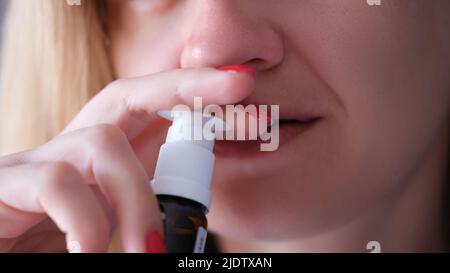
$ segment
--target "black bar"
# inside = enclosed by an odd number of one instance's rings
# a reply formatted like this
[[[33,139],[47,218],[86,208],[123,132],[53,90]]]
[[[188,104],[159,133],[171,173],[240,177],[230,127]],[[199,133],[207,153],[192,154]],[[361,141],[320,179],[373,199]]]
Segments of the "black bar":
[[[14,272],[28,266],[34,270],[58,269],[59,273],[68,270],[72,272],[81,272],[90,271],[95,267],[104,270],[114,270],[114,272],[215,272],[320,272],[330,269],[334,271],[341,270],[356,270],[360,272],[370,271],[375,272],[392,272],[391,264],[394,263],[400,266],[400,272],[404,272],[408,269],[432,271],[434,267],[443,272],[448,272],[450,257],[448,253],[436,254],[374,254],[366,253],[364,254],[0,254],[0,263],[3,268],[14,268]],[[5,270],[1,272],[10,272]]]

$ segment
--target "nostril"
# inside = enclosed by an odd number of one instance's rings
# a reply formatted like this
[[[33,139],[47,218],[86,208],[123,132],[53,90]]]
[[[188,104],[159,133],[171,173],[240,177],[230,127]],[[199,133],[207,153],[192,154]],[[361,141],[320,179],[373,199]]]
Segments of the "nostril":
[[[255,58],[251,60],[246,63],[247,64],[256,64],[264,62],[265,61],[261,58]]]
[[[262,70],[265,65],[265,60],[261,58],[255,58],[251,60],[244,63],[244,65],[251,67],[256,70]]]

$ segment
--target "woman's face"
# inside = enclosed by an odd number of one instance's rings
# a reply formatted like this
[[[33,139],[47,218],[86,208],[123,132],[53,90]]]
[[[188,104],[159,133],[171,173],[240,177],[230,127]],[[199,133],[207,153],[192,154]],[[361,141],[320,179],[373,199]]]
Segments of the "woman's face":
[[[340,226],[395,198],[420,165],[436,138],[446,127],[449,110],[450,32],[450,2],[446,0],[381,0],[381,5],[369,6],[366,0],[244,0],[108,0],[112,60],[118,77],[133,77],[170,69],[196,67],[217,67],[234,64],[246,64],[257,70],[255,90],[244,104],[280,105],[280,147],[274,152],[251,153],[248,147],[235,143],[219,144],[213,183],[213,202],[209,219],[211,230],[226,236],[251,239],[287,239],[310,235]],[[151,175],[157,148],[149,139],[148,148],[137,149],[138,154]],[[306,127],[297,121],[303,114],[318,118]]]

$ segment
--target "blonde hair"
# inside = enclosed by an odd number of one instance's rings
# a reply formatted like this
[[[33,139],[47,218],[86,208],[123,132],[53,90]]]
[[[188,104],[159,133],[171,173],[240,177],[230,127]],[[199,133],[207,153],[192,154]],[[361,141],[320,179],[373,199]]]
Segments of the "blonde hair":
[[[31,148],[47,141],[59,133],[89,99],[114,78],[109,60],[102,17],[105,11],[101,0],[82,1],[80,6],[69,6],[66,0],[12,0],[10,4],[5,23],[0,73],[0,155]]]

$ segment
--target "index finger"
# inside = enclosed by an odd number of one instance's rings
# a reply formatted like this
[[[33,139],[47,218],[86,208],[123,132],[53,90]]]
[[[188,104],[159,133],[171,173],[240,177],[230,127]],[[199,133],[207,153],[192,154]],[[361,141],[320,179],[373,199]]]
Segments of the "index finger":
[[[232,73],[211,68],[192,68],[172,70],[135,78],[117,80],[109,85],[88,103],[62,133],[77,129],[92,126],[96,124],[110,124],[118,126],[126,135],[128,139],[132,139],[148,126],[149,122],[155,117],[158,110],[169,109],[178,104],[182,104],[192,107],[195,97],[201,97],[203,105],[214,104],[222,105],[236,103],[249,96],[254,87],[255,81],[251,73]]]

